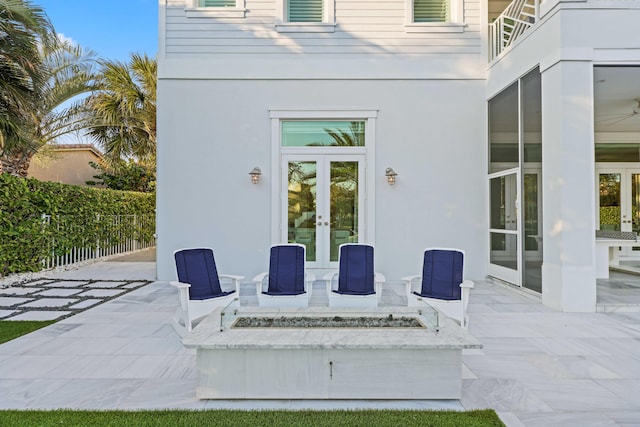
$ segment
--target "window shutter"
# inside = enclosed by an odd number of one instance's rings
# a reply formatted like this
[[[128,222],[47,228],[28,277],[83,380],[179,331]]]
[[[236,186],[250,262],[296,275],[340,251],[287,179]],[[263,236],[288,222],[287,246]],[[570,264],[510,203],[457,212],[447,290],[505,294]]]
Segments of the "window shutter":
[[[414,0],[414,22],[447,22],[449,19],[449,0]]]
[[[199,0],[199,7],[235,7],[236,5],[236,0]]]
[[[324,0],[288,0],[288,22],[323,22],[323,6]]]

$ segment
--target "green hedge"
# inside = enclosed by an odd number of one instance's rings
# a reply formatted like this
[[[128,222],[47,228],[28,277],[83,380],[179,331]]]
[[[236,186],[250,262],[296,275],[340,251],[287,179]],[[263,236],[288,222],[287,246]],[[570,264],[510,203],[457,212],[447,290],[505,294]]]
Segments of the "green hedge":
[[[149,222],[136,238],[142,241],[151,241],[155,229],[155,194],[128,192],[91,188],[19,178],[6,174],[0,174],[0,276],[15,273],[38,271],[42,269],[42,260],[51,254],[62,255],[72,247],[82,245],[94,248],[102,242],[117,243],[118,236],[123,236],[132,232],[128,223],[114,224],[112,215],[131,215],[151,217]],[[47,221],[43,221],[43,214],[52,216]]]

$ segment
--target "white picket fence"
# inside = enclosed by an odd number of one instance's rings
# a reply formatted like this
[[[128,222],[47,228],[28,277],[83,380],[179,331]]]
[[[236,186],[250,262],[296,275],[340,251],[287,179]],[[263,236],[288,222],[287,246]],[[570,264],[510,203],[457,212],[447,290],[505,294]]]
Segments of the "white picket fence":
[[[43,270],[138,250],[155,246],[155,215],[93,215],[89,216],[73,215],[53,215],[42,214],[43,229],[49,236],[47,255],[41,261]]]

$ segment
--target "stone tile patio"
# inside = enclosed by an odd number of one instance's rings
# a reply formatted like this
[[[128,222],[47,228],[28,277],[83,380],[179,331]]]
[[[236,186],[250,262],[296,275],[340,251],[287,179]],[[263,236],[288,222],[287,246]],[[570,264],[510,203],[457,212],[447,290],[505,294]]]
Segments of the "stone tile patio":
[[[634,302],[640,295],[640,277],[614,272],[610,280],[598,282],[599,305],[631,303],[608,312],[588,313],[561,313],[542,306],[539,299],[488,281],[477,281],[470,302],[470,332],[484,344],[484,349],[467,351],[463,356],[463,398],[458,401],[202,401],[195,399],[195,353],[183,347],[170,322],[177,303],[177,292],[165,282],[149,283],[28,335],[0,345],[0,408],[31,409],[73,408],[84,409],[146,409],[169,408],[209,409],[223,408],[240,409],[360,408],[461,409],[494,408],[508,426],[623,426],[640,425],[640,338],[640,306]],[[56,279],[72,281],[151,280],[154,274],[154,262],[111,262],[59,274]],[[388,305],[401,304],[401,294],[391,286],[383,290],[383,301]],[[242,304],[255,304],[255,288],[247,283],[240,288]],[[323,305],[323,292],[316,285],[312,305]],[[11,298],[31,298],[27,293],[11,293]]]

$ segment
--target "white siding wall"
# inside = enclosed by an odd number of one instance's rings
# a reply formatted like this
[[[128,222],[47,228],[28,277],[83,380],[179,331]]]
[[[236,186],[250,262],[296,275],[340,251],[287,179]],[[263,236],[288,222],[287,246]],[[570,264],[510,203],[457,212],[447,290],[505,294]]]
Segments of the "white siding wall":
[[[275,28],[276,18],[276,4],[274,0],[246,0],[246,18],[187,17],[185,10],[186,0],[168,0],[163,23],[166,32],[160,35],[166,58],[188,55],[197,55],[202,58],[211,55],[225,54],[240,55],[244,54],[261,55],[286,54],[290,53],[321,54],[476,54],[481,51],[481,9],[480,0],[465,0],[464,5],[464,20],[466,27],[463,33],[406,33],[404,27],[405,17],[404,0],[377,1],[335,0],[335,33],[278,33]]]
[[[270,109],[289,107],[324,109],[359,107],[366,110],[377,110],[375,153],[376,162],[366,167],[374,169],[375,181],[366,196],[374,201],[375,221],[366,225],[376,229],[376,269],[384,274],[388,281],[397,281],[403,276],[420,273],[421,252],[427,247],[457,247],[466,250],[466,277],[477,279],[485,278],[487,237],[485,112],[483,104],[484,82],[477,81],[400,80],[396,81],[362,80],[166,80],[160,82],[158,96],[158,219],[158,278],[164,281],[175,276],[171,252],[179,247],[213,246],[220,272],[245,275],[246,281],[267,268],[271,224],[280,220],[271,216],[271,185],[281,176],[277,165],[272,165]],[[390,165],[399,173],[395,187],[387,185],[383,170]],[[262,183],[251,185],[248,173],[254,166],[262,167]]]

